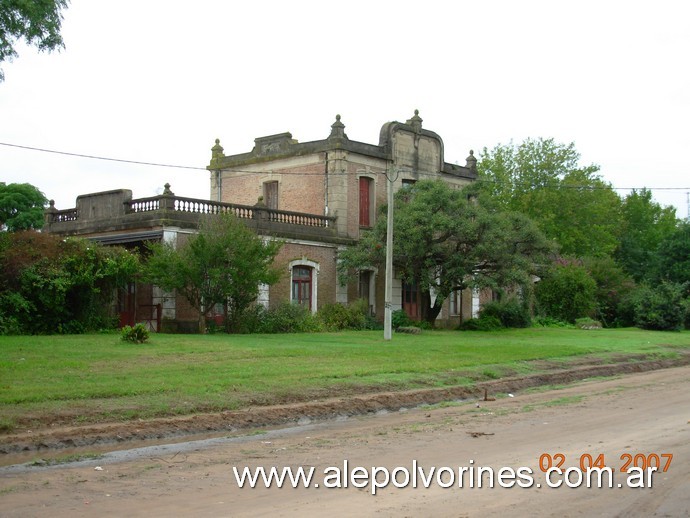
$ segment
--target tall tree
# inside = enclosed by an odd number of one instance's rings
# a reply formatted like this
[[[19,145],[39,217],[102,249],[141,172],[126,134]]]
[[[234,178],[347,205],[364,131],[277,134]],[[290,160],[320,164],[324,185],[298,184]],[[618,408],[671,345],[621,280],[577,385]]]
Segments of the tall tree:
[[[236,330],[243,313],[257,297],[260,284],[273,284],[279,280],[281,273],[271,265],[281,247],[281,243],[274,241],[265,241],[234,216],[229,214],[210,217],[202,223],[198,233],[176,248],[169,244],[156,244],[151,247],[151,254],[145,266],[145,276],[147,280],[167,290],[178,290],[199,313],[199,328],[202,333],[206,331],[206,318],[216,304],[228,304],[228,327],[230,331]]]
[[[22,39],[28,44],[36,46],[41,51],[51,51],[65,47],[60,33],[62,18],[61,10],[67,8],[69,0],[0,0],[0,63],[11,60],[18,55],[15,49],[16,42]],[[0,67],[0,82],[4,81],[4,73]]]
[[[548,237],[559,243],[562,254],[576,256],[605,256],[611,254],[617,245],[620,217],[620,199],[611,186],[598,176],[599,167],[595,165],[580,166],[580,156],[573,143],[566,145],[558,143],[551,139],[528,139],[518,145],[497,145],[493,150],[483,149],[478,165],[479,179],[478,186],[482,203],[495,205],[504,210],[520,212],[530,217]]]
[[[0,181],[0,229],[6,227],[8,231],[13,231],[33,229],[39,229],[43,227],[44,219],[44,207],[47,202],[47,200],[43,193],[34,186],[28,183],[18,184],[14,183],[7,185]]]
[[[658,258],[656,279],[686,285],[686,290],[690,290],[690,222],[682,222],[670,233],[661,241],[658,251]]]
[[[552,251],[552,247],[529,219],[519,213],[502,213],[489,211],[473,200],[466,190],[453,189],[444,182],[426,180],[397,191],[394,203],[394,238],[393,261],[396,272],[405,282],[418,284],[422,294],[422,318],[433,324],[445,300],[453,291],[471,287],[505,287],[526,282],[544,255]],[[386,214],[382,211],[372,231],[364,235],[356,246],[342,252],[339,267],[341,276],[345,277],[357,269],[376,265],[381,266],[385,263]]]
[[[622,233],[619,245],[615,254],[617,260],[623,267],[636,281],[649,280],[655,276],[658,269],[658,249],[663,240],[670,236],[676,229],[678,221],[674,207],[663,207],[652,199],[652,191],[645,189],[638,191],[634,190],[624,198],[622,206]]]

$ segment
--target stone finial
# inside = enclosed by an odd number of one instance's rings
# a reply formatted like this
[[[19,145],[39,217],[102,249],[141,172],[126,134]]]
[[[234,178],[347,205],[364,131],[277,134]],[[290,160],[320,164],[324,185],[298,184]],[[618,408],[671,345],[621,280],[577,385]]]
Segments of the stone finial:
[[[474,151],[470,150],[469,155],[466,159],[466,167],[471,170],[469,171],[476,172],[477,170],[477,160],[475,156],[474,155]]]
[[[164,186],[164,190],[162,194],[166,196],[174,196],[174,193],[171,191],[170,187],[172,186],[168,183],[167,182]]]
[[[407,120],[406,123],[407,124],[413,127],[414,131],[417,133],[421,132],[423,119],[419,116],[419,110],[415,109],[413,118]]]
[[[220,141],[217,137],[217,139],[215,139],[215,145],[211,148],[212,154],[212,159],[224,157],[224,152],[223,154],[224,148],[220,145]]]
[[[344,131],[345,125],[341,121],[341,117],[338,113],[336,116],[336,120],[331,126],[331,132],[328,139],[338,138],[343,139],[348,139],[348,138]]]

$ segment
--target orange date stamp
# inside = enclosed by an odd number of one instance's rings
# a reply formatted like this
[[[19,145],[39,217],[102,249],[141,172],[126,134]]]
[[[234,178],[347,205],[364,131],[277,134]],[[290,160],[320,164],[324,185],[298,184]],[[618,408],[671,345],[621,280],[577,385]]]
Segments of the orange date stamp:
[[[619,456],[619,463],[617,467],[607,465],[606,457],[603,453],[594,454],[584,453],[575,457],[580,470],[584,472],[592,468],[603,469],[610,468],[612,472],[619,471],[626,474],[632,468],[636,468],[644,470],[652,468],[659,472],[667,472],[673,460],[673,453],[624,453]],[[542,453],[539,458],[539,468],[542,472],[546,472],[552,468],[561,469],[567,464],[567,459],[565,454],[561,453]]]

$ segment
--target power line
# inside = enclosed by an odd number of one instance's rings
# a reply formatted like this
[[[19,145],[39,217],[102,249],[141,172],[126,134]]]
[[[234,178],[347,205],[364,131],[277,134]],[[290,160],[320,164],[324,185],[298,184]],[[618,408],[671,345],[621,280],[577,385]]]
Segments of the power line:
[[[84,158],[133,164],[163,167],[202,170],[206,170],[205,168],[190,166],[175,165],[158,163],[146,162],[123,159],[105,157],[67,152],[33,147],[6,143],[0,143],[0,145],[17,148],[29,150],[63,155]]]
[[[208,171],[207,167],[179,165],[139,161],[99,156],[53,150],[28,146],[0,142],[0,145],[10,147],[28,150],[62,155],[83,158],[124,163],[139,165],[162,167]],[[231,169],[231,172],[236,172],[252,174],[267,174],[276,173],[276,171],[253,171],[247,170]],[[322,176],[326,173],[298,173],[303,176]]]
[[[70,152],[61,151],[22,145],[0,142],[0,145],[10,147],[33,151],[49,153],[82,158],[140,165],[184,169],[192,170],[209,171],[206,167],[180,165],[131,160]],[[547,184],[539,186],[535,186],[532,188],[566,189],[585,189],[592,190],[601,189],[624,190],[674,190],[689,191],[690,187],[615,187],[611,185],[566,185],[562,184],[550,185]],[[247,175],[256,174],[278,174],[280,171],[266,170],[244,170],[229,168],[228,171],[232,172],[243,173]],[[287,174],[306,176],[324,176],[326,172],[302,172],[298,173],[292,172]],[[439,173],[423,172],[415,172],[416,175],[423,176],[436,177]],[[499,182],[483,178],[477,178],[475,182],[493,183],[498,184]],[[347,174],[345,170],[338,172],[333,172],[328,174]],[[382,173],[387,176],[387,171]],[[398,170],[398,174],[403,170]],[[405,171],[413,173],[413,171]]]

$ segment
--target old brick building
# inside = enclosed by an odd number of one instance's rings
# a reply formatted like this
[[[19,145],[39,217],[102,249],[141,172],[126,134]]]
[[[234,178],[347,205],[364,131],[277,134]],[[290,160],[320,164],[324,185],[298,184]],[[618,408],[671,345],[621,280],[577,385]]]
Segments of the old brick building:
[[[328,303],[367,299],[371,313],[382,319],[384,298],[384,274],[375,268],[360,270],[357,281],[345,286],[339,284],[336,272],[339,251],[357,241],[362,230],[373,227],[379,205],[386,202],[387,178],[392,178],[395,190],[420,179],[439,179],[458,187],[476,179],[476,160],[471,152],[464,167],[444,161],[444,143],[439,135],[422,127],[422,120],[417,111],[407,122],[389,122],[382,125],[378,145],[349,140],[339,115],[331,126],[330,134],[323,140],[301,143],[287,133],[255,138],[253,149],[246,153],[226,156],[218,139],[213,147],[208,170],[210,174],[210,199],[200,200],[175,196],[168,187],[161,196],[135,200],[128,189],[78,196],[76,208],[60,211],[52,206],[46,211],[46,230],[64,235],[80,235],[106,243],[138,246],[149,240],[177,241],[195,230],[200,217],[210,217],[220,212],[232,212],[265,238],[279,238],[285,243],[275,262],[285,274],[278,284],[261,289],[259,302],[270,307],[285,301],[303,304],[314,311]],[[120,308],[124,320],[143,320],[142,316],[156,317],[171,329],[187,329],[197,318],[180,298],[150,286],[131,286],[131,293],[121,295]],[[465,291],[448,301],[439,319],[450,321],[466,318],[477,311],[479,295]],[[404,308],[413,318],[418,316],[419,294],[415,288],[395,279],[393,309]]]

